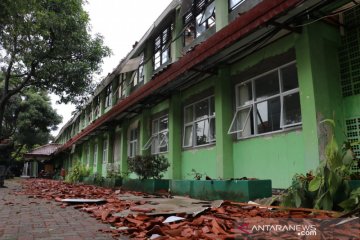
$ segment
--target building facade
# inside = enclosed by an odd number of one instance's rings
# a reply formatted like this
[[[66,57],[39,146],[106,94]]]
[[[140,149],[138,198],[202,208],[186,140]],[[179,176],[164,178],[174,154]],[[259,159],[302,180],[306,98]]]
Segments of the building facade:
[[[315,169],[324,157],[324,148],[330,130],[320,122],[328,117],[336,121],[335,131],[339,142],[346,140],[359,141],[360,134],[360,10],[355,1],[273,0],[174,0],[166,9],[118,66],[98,86],[92,99],[65,125],[56,138],[56,142],[62,144],[61,152],[67,153],[66,157],[57,158],[58,163],[69,169],[77,160],[88,166],[93,172],[104,176],[127,171],[127,159],[137,155],[162,154],[167,157],[171,165],[164,177],[172,179],[191,179],[192,169],[216,179],[251,177],[271,180],[274,188],[284,188],[289,186],[293,175]],[[354,152],[360,155],[360,146],[354,146]]]

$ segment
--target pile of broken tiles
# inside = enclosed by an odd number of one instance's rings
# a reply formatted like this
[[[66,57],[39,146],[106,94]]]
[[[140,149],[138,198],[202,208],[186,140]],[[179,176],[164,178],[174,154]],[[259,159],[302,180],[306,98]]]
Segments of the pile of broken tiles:
[[[336,212],[324,211],[314,211],[307,209],[282,209],[278,207],[273,207],[232,202],[219,200],[211,202],[197,200],[185,197],[171,196],[167,194],[149,195],[138,192],[123,191],[119,189],[110,189],[88,185],[78,184],[70,184],[60,181],[41,179],[31,179],[23,182],[23,189],[15,193],[27,195],[31,197],[57,201],[61,207],[72,207],[88,213],[102,222],[111,224],[110,228],[101,231],[110,232],[116,238],[125,235],[132,239],[226,239],[249,238],[294,239],[294,231],[273,231],[269,229],[260,229],[253,226],[283,226],[311,224],[321,231],[316,233],[315,239],[319,237],[331,238],[336,234],[337,238],[353,238],[359,236],[360,222],[356,219],[349,224],[349,220],[340,219],[334,222]],[[340,226],[334,228],[336,224]]]

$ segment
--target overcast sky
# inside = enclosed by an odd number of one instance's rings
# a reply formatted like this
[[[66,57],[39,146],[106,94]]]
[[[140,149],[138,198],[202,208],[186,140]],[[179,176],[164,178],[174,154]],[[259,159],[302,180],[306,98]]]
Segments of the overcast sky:
[[[90,16],[92,29],[92,33],[100,33],[104,38],[105,45],[111,48],[113,54],[111,57],[104,59],[103,70],[100,76],[95,77],[101,79],[113,70],[122,58],[132,49],[132,45],[142,37],[156,19],[165,9],[172,0],[89,0],[85,7]],[[51,134],[56,135],[63,125],[71,118],[71,114],[75,107],[71,105],[59,105],[55,103],[56,99],[56,96],[52,96],[54,109],[57,109],[58,114],[63,115],[63,123],[59,125],[59,130],[54,132]]]

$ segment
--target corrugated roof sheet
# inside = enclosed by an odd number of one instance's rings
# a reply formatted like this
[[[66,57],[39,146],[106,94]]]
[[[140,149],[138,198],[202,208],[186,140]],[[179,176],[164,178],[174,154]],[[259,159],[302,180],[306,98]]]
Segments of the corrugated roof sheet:
[[[63,144],[49,143],[51,144],[44,145],[37,148],[36,148],[30,152],[25,155],[28,156],[33,156],[40,155],[45,156],[43,155],[49,156],[56,152],[62,145]]]

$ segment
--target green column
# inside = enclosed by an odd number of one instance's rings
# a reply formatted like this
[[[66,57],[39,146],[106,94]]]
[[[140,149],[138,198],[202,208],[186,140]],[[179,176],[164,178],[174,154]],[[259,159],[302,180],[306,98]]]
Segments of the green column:
[[[174,41],[171,45],[171,56],[172,62],[174,62],[178,60],[178,59],[182,57],[183,39],[182,31],[183,29],[183,19],[181,15],[180,17],[179,11],[180,13],[180,9],[177,9],[176,12],[176,16],[174,24],[174,30],[172,36],[173,41]]]
[[[296,50],[298,74],[300,91],[300,98],[302,117],[302,125],[304,136],[305,159],[304,166],[306,171],[315,169],[319,161],[319,153],[318,138],[317,125],[316,106],[315,101],[314,74],[316,67],[316,59],[314,55],[316,53],[313,48],[315,43],[310,40],[308,29],[305,28],[301,36],[296,43]]]
[[[303,33],[296,43],[296,51],[299,82],[303,132],[304,132],[305,158],[304,170],[306,171],[315,169],[319,163],[319,159],[324,159],[325,151],[325,147],[330,129],[319,123],[325,118],[335,118],[338,126],[336,135],[342,140],[343,135],[342,133],[343,129],[342,122],[343,111],[341,105],[342,99],[340,89],[338,63],[337,54],[338,56],[338,43],[339,35],[338,30],[326,24],[321,23],[317,23],[304,28]]]
[[[151,118],[150,110],[148,109],[144,109],[141,115],[140,121],[140,125],[139,146],[139,151],[140,155],[144,156],[145,155],[149,155],[150,153],[150,149],[144,150],[143,151],[143,147],[149,139],[151,135],[150,131],[151,129],[150,124],[150,116]]]
[[[179,93],[177,93],[172,95],[170,99],[169,116],[169,124],[168,128],[169,132],[168,155],[169,161],[170,162],[169,175],[172,179],[181,179],[181,145],[182,147],[181,140],[181,133],[182,125],[181,127],[182,121],[181,115],[182,109],[181,102],[181,98]]]
[[[128,154],[128,131],[129,123],[127,120],[123,122],[121,128],[121,151],[120,168],[120,172],[125,173],[128,171],[128,166],[127,162]]]
[[[232,107],[233,105],[231,95],[233,95],[228,93],[234,92],[232,86],[229,73],[229,69],[226,67],[220,69],[217,77],[215,81],[215,101],[216,131],[216,149],[217,177],[224,178],[224,179],[233,177],[234,173],[233,169],[233,143],[232,136],[228,134],[228,130],[234,113]]]
[[[229,8],[228,1],[226,0],[215,0],[216,18],[216,31],[218,31],[224,27],[228,24],[228,18]]]

